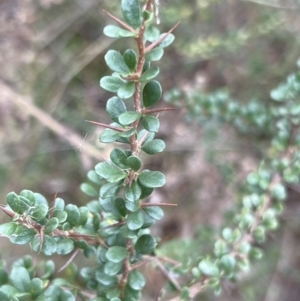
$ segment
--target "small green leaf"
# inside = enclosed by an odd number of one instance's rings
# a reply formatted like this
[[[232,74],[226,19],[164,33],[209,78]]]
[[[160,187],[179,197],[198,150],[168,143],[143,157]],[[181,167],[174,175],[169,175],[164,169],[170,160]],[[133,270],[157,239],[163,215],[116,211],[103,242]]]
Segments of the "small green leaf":
[[[225,270],[225,272],[229,274],[233,272],[234,269],[236,264],[236,260],[234,256],[231,254],[226,254],[221,257],[220,262],[221,267]]]
[[[148,254],[152,252],[155,248],[157,244],[155,238],[150,235],[146,234],[144,234],[139,237],[135,245],[135,248],[138,253],[143,254]]]
[[[143,103],[145,107],[149,107],[154,105],[160,100],[162,93],[162,89],[160,83],[157,81],[149,81],[145,86],[143,90]]]
[[[135,83],[131,81],[132,82],[123,83],[119,88],[117,91],[118,96],[123,99],[127,99],[131,97],[134,94],[135,90]]]
[[[87,183],[82,183],[80,186],[81,191],[87,195],[93,197],[97,197],[98,195],[98,193],[96,189],[91,185]]]
[[[143,213],[140,209],[139,211],[133,212],[128,215],[126,222],[127,226],[129,230],[133,230],[133,231],[141,228],[144,222],[144,218]]]
[[[104,89],[110,92],[112,92],[116,93],[121,85],[124,84],[124,81],[121,79],[117,77],[113,76],[106,76],[102,78],[101,78],[100,82],[100,86]]]
[[[164,48],[168,46],[175,40],[175,36],[171,33],[157,46]],[[166,35],[165,34],[165,33],[162,34],[158,37],[160,38]]]
[[[10,241],[15,244],[22,245],[26,244],[32,241],[35,235],[36,235],[36,231],[32,229],[30,229],[20,224],[18,225],[17,226],[15,232],[9,237]]]
[[[118,183],[105,183],[100,189],[100,198],[104,198],[103,199],[112,197],[116,195],[118,190],[120,187]]]
[[[158,75],[160,71],[158,67],[153,67],[155,68],[151,68],[145,71],[141,76],[139,80],[141,82],[145,82],[154,78]]]
[[[145,115],[147,116],[143,116],[142,121],[144,127],[147,131],[152,132],[157,132],[159,128],[160,124],[160,123],[159,119],[155,117],[150,115]]]
[[[122,149],[116,148],[111,151],[110,156],[111,161],[117,166],[121,168],[128,168],[127,162],[127,156],[125,152]]]
[[[137,65],[137,56],[134,50],[130,49],[128,49],[124,52],[123,57],[124,61],[131,71],[134,71]]]
[[[26,292],[30,285],[30,276],[27,270],[23,267],[15,267],[17,268],[13,268],[10,274],[10,280],[13,286],[17,288],[20,292]]]
[[[70,252],[74,250],[74,243],[71,239],[67,238],[62,238],[64,239],[60,239],[57,243],[57,248],[56,250],[57,254],[61,255],[65,255],[70,253]]]
[[[44,288],[44,284],[42,280],[38,278],[33,278],[30,283],[29,290],[28,290],[33,298],[36,298],[43,292]]]
[[[67,221],[70,225],[72,227],[78,224],[78,223],[80,219],[80,214],[79,210],[77,206],[72,204],[68,204],[65,208],[66,213],[67,211],[68,218],[67,216]]]
[[[125,22],[134,28],[138,28],[140,26],[141,18],[141,10],[139,2],[136,0],[122,0],[121,4],[121,8]]]
[[[124,61],[122,55],[118,52],[114,50],[109,50],[106,54],[104,58],[105,58],[106,63],[111,70],[119,73],[123,75],[127,75],[130,74],[130,71],[128,67]]]
[[[114,246],[110,248],[109,248],[107,252],[106,253],[106,258],[110,261],[116,263],[122,262],[127,256],[128,254],[128,252],[126,248],[118,246]]]
[[[25,198],[24,197],[22,201],[20,198],[16,193],[12,192],[8,194],[6,198],[7,203],[13,211],[19,214],[23,214],[26,210],[30,208],[30,201]]]
[[[48,206],[48,202],[46,198],[42,195],[39,193],[34,193],[35,199],[36,199],[35,206],[39,206],[40,204],[44,204]]]
[[[119,121],[119,115],[127,111],[124,102],[118,97],[112,97],[107,101],[106,110],[110,116],[113,121],[118,123]]]
[[[136,202],[131,202],[127,200],[125,202],[126,209],[131,212],[135,212],[139,210],[140,209],[140,205],[139,202],[135,201]]]
[[[118,281],[118,278],[114,275],[115,276],[108,275],[103,271],[102,270],[98,270],[95,275],[96,276],[96,280],[103,286],[107,288],[114,288]]]
[[[281,201],[285,200],[287,195],[286,194],[286,190],[285,186],[281,184],[278,184],[274,186],[271,189],[271,194],[273,198],[279,201]]]
[[[90,213],[90,211],[87,207],[83,206],[79,208],[80,216],[80,218],[78,224],[83,226],[84,225],[87,223]]]
[[[56,198],[54,204],[54,209],[59,210],[64,210],[65,204],[64,200],[60,198]]]
[[[153,49],[146,53],[145,58],[146,60],[151,62],[152,61],[157,61],[161,59],[164,53],[164,51],[162,47],[157,47]]]
[[[140,198],[141,199],[143,199],[147,197],[152,194],[153,190],[153,188],[145,187],[143,186],[141,187],[142,191]]]
[[[49,208],[48,204],[41,203],[41,204],[35,206],[30,212],[30,216],[38,221],[42,220],[48,213],[49,209]]]
[[[201,272],[206,275],[211,276],[217,276],[219,275],[219,271],[217,265],[210,260],[209,259],[205,259],[200,262],[198,266]]]
[[[88,170],[87,177],[88,179],[95,184],[100,185],[102,184],[102,180],[101,179],[94,170],[90,170],[89,172]]]
[[[119,37],[119,33],[121,29],[121,28],[115,25],[108,25],[104,27],[103,32],[107,37],[114,38],[119,38],[120,36]]]
[[[111,261],[107,261],[104,266],[104,270],[105,274],[112,276],[118,274],[122,268],[123,264],[124,263],[120,262],[116,263]],[[110,301],[112,300],[111,298]]]
[[[139,119],[141,116],[142,115],[138,112],[132,111],[127,111],[129,112],[125,112],[120,115],[119,116],[119,123],[123,125],[128,125]]]
[[[53,232],[58,226],[59,225],[59,221],[56,217],[52,217],[52,218],[48,220],[45,226],[44,232],[45,234],[49,234]]]
[[[9,301],[14,301],[17,299],[11,299],[11,297],[16,295],[18,292],[18,291],[14,286],[6,284],[1,286],[1,290],[0,291],[1,291],[6,295],[10,297],[8,300]],[[1,295],[0,295],[1,297],[3,296]],[[4,300],[6,301],[5,298]],[[2,299],[0,300],[2,301]]]
[[[136,270],[131,271],[129,275],[128,283],[131,288],[135,290],[140,290],[145,286],[146,282],[144,277],[142,273],[135,269]]]
[[[138,201],[141,195],[141,188],[137,182],[135,181],[134,180],[129,188],[129,185],[127,185],[125,189],[125,196],[126,200],[131,201],[129,202],[133,202]]]
[[[146,213],[151,217],[156,220],[160,220],[164,215],[164,213],[162,209],[160,207],[156,206],[148,206],[150,207],[145,207],[143,208]]]
[[[138,171],[141,167],[142,163],[140,159],[136,156],[131,156],[127,158],[126,164],[135,171]]]
[[[151,141],[146,143],[142,146],[142,149],[145,153],[153,155],[154,154],[161,152],[165,149],[165,144],[163,140],[157,139],[155,139]]]
[[[113,165],[106,162],[101,162],[95,166],[95,170],[98,175],[105,179],[110,183],[117,182],[123,179],[127,176],[127,173]]]
[[[110,143],[116,141],[119,137],[119,132],[116,131],[111,129],[106,129],[100,134],[99,139],[99,141],[103,143]]]
[[[53,255],[56,251],[57,247],[57,244],[54,238],[48,235],[44,235],[42,248],[42,252],[46,255],[49,256]],[[36,237],[32,242],[32,248],[35,252],[39,252],[41,243],[40,237]]]
[[[116,38],[129,37],[133,37],[137,36],[137,33],[129,31],[114,25],[108,25],[103,29],[103,33],[107,36],[111,38]]]
[[[29,201],[32,207],[35,204],[36,200],[33,192],[29,190],[23,190],[20,192],[20,196],[25,197],[28,201],[29,199]]]
[[[143,229],[144,229],[151,227],[154,223],[155,225],[156,220],[151,217],[147,214],[145,213],[147,212],[143,211],[144,218],[144,222],[142,228]]]
[[[3,236],[9,237],[10,236],[14,233],[17,228],[17,223],[11,222],[3,224],[0,225],[0,234]]]
[[[228,228],[224,228],[222,232],[222,236],[227,242],[231,242],[233,239],[233,234],[232,229]]]
[[[66,221],[67,217],[68,216],[66,212],[61,210],[54,210],[53,216],[57,218],[58,219],[60,223],[62,223]]]
[[[143,186],[151,188],[155,188],[162,187],[165,183],[166,182],[164,174],[158,171],[151,171],[145,170],[138,176],[138,180]]]
[[[147,26],[144,36],[149,42],[154,42],[159,38],[160,32],[158,28],[153,25],[148,25],[150,26]]]

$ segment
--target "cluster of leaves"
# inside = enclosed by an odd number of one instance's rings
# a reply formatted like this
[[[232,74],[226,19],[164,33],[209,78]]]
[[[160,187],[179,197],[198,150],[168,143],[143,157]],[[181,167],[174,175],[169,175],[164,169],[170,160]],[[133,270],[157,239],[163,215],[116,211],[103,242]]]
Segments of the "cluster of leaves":
[[[0,267],[0,297],[4,300],[24,301],[75,300],[77,296],[83,300],[100,301],[139,300],[146,281],[139,268],[155,258],[157,239],[151,235],[149,228],[163,216],[162,204],[150,203],[145,199],[155,190],[165,184],[165,176],[159,171],[152,171],[142,168],[141,152],[152,155],[162,152],[165,147],[164,140],[154,138],[160,126],[159,119],[153,115],[171,108],[152,108],[161,99],[162,91],[160,83],[155,79],[159,72],[159,68],[150,64],[161,59],[164,53],[164,48],[171,44],[174,38],[170,31],[162,34],[153,23],[155,13],[153,0],[145,1],[143,8],[138,0],[122,0],[121,5],[124,21],[106,12],[119,25],[107,25],[103,31],[110,38],[134,38],[138,50],[128,49],[122,54],[110,49],[105,56],[105,62],[113,73],[100,79],[100,87],[117,95],[107,101],[106,110],[112,120],[111,124],[91,122],[105,128],[99,138],[102,143],[118,142],[122,145],[111,150],[109,159],[97,164],[88,174],[89,182],[81,184],[81,191],[96,199],[81,207],[71,204],[66,205],[59,197],[50,205],[42,195],[25,189],[18,194],[12,192],[7,195],[7,205],[0,207],[12,220],[0,226],[0,234],[9,238],[12,243],[21,245],[29,243],[34,251],[50,255],[56,254],[65,255],[73,251],[72,260],[81,249],[86,257],[94,256],[96,260],[94,266],[85,267],[78,271],[76,265],[69,262],[59,270],[65,269],[68,280],[56,278],[54,262],[49,261],[34,265],[30,257],[16,260],[8,276],[2,261]],[[299,157],[300,137],[298,132],[300,107],[297,101],[300,94],[300,71],[288,77],[288,81],[270,93],[276,104],[266,107],[254,102],[242,107],[225,94],[202,95],[195,93],[191,95],[175,92],[169,94],[170,101],[185,95],[190,116],[203,121],[212,118],[231,123],[242,132],[265,133],[270,137],[271,145],[258,169],[247,177],[244,196],[241,200],[241,207],[235,216],[234,227],[224,227],[215,243],[213,253],[207,256],[202,256],[175,269],[177,277],[184,275],[189,282],[183,289],[177,282],[169,265],[162,265],[164,274],[181,294],[179,298],[189,300],[206,287],[212,287],[218,294],[221,290],[221,283],[224,279],[235,280],[238,271],[249,268],[249,260],[261,258],[264,253],[256,245],[265,242],[267,231],[276,229],[278,225],[277,217],[283,209],[282,203],[286,197],[285,183],[299,182],[300,162]],[[128,110],[132,105],[125,104],[132,99],[133,109]]]
[[[206,121],[210,118],[215,118],[219,121],[232,123],[239,131],[245,132],[246,124],[251,132],[261,135],[264,126],[269,137],[271,146],[265,153],[265,158],[261,163],[258,169],[248,175],[244,188],[244,193],[240,201],[241,205],[235,215],[233,227],[223,227],[220,236],[215,242],[213,254],[208,256],[200,256],[198,261],[190,270],[193,278],[191,287],[201,284],[202,288],[209,287],[213,288],[216,293],[220,293],[222,280],[227,279],[235,282],[239,271],[249,269],[251,259],[260,259],[264,254],[258,246],[266,241],[266,232],[277,229],[278,225],[278,215],[283,211],[283,201],[287,198],[286,184],[292,184],[299,183],[300,165],[300,135],[299,128],[300,120],[299,116],[300,108],[299,104],[300,88],[300,69],[295,74],[291,74],[284,83],[280,84],[277,88],[271,91],[272,104],[268,107],[253,102],[245,106],[238,106],[223,91],[207,95],[195,92],[189,95],[177,90],[169,91],[168,100],[179,105],[184,94],[189,116],[197,119],[202,122]],[[189,300],[194,290],[186,287],[182,291],[182,298]],[[229,108],[238,108],[233,111]],[[238,123],[235,118],[239,119]]]
[[[52,288],[50,282],[44,283],[42,279],[31,279],[31,274],[22,266],[22,271],[13,269],[9,290],[5,284],[0,287],[0,292],[6,299],[15,298],[15,300],[48,300],[47,295],[57,296],[57,300],[73,300],[77,295],[85,299],[82,289],[86,290],[90,300],[96,301],[113,300],[138,300],[146,280],[138,268],[150,260],[146,255],[152,254],[158,242],[147,229],[163,217],[163,211],[159,205],[143,201],[156,189],[165,185],[165,176],[159,171],[142,170],[141,152],[152,155],[162,152],[165,147],[164,141],[154,137],[160,126],[159,118],[152,115],[169,109],[159,109],[151,108],[161,99],[162,91],[160,83],[154,79],[159,73],[159,67],[151,67],[152,62],[160,60],[164,53],[164,49],[175,39],[171,32],[161,34],[158,28],[152,25],[154,18],[154,2],[147,0],[143,9],[138,0],[122,0],[121,7],[125,22],[107,12],[106,13],[121,26],[109,25],[104,28],[104,33],[109,37],[114,38],[133,37],[137,43],[138,53],[133,49],[128,49],[122,54],[115,50],[109,50],[105,56],[105,61],[113,75],[104,77],[99,81],[102,89],[118,94],[107,101],[106,109],[112,121],[111,125],[92,122],[105,128],[99,138],[102,143],[120,142],[123,148],[114,148],[110,154],[110,159],[97,164],[94,171],[87,173],[91,183],[83,183],[80,190],[97,199],[80,208],[72,204],[66,206],[62,199],[56,198],[51,207],[42,195],[24,189],[19,195],[13,192],[7,195],[7,205],[1,208],[13,221],[0,226],[0,234],[8,237],[12,243],[20,245],[30,243],[33,250],[50,256],[56,253],[60,255],[68,254],[74,250],[73,257],[81,248],[87,258],[95,254],[97,265],[84,268],[79,272],[84,287],[75,287],[68,282],[64,282],[56,279],[51,282],[53,286],[63,286],[66,290]],[[134,110],[127,110],[125,102],[127,99],[132,100]],[[23,274],[20,281],[13,281],[14,275],[19,272]],[[39,289],[32,288],[37,282]]]
[[[197,119],[200,125],[204,125],[211,121],[215,121],[230,124],[236,128],[239,133],[246,134],[262,135],[265,137],[269,137],[274,134],[273,117],[269,112],[269,108],[265,104],[258,100],[254,100],[244,105],[237,101],[231,98],[229,92],[225,90],[222,90],[207,94],[200,93],[196,91],[185,92],[177,89],[169,90],[165,95],[165,100],[177,106],[181,107],[181,98],[185,99],[185,106],[188,110],[186,117],[187,121]]]

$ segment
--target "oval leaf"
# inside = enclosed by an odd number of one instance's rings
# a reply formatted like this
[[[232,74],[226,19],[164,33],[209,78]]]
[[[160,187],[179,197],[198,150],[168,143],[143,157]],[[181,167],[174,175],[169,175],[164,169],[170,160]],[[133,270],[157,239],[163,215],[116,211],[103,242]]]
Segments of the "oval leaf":
[[[106,110],[110,116],[113,121],[118,123],[119,121],[118,116],[119,118],[119,115],[125,112],[126,112],[126,107],[124,103],[120,98],[116,97],[113,97],[109,99],[106,106]]]
[[[101,162],[95,166],[95,170],[98,175],[105,179],[109,182],[113,183],[123,179],[127,176],[127,173],[126,173],[115,166],[106,162]]]
[[[125,189],[125,196],[126,200],[131,201],[129,202],[134,202],[138,200],[139,200],[140,197],[142,192],[141,188],[137,182],[135,181],[134,180],[129,188],[129,185],[127,185]]]
[[[155,248],[157,244],[157,243],[154,237],[150,236],[152,235],[144,234],[146,235],[141,235],[138,239],[135,245],[135,248],[138,253],[143,254],[148,254],[152,252]]]
[[[98,193],[96,189],[91,185],[87,183],[82,183],[80,186],[81,191],[87,195],[93,197],[97,197],[98,195]]]
[[[134,28],[138,28],[140,26],[141,18],[141,10],[139,2],[136,0],[122,0],[121,4],[121,8],[125,22]]]
[[[141,273],[137,270],[133,270],[129,275],[128,283],[131,288],[135,290],[140,290],[145,286],[146,282],[144,277],[142,273]]]
[[[129,230],[136,230],[141,228],[144,222],[144,218],[143,213],[140,209],[139,211],[133,212],[128,215],[126,222],[127,226]]]
[[[128,125],[139,119],[141,115],[139,112],[131,111],[127,111],[129,112],[122,113],[119,117],[119,123],[123,125]]]
[[[146,143],[142,146],[142,150],[146,153],[152,155],[161,152],[165,149],[165,144],[163,140],[157,139],[155,139],[151,141]]]
[[[148,206],[150,207],[145,207],[143,208],[146,213],[151,217],[156,220],[160,220],[164,215],[164,213],[162,209],[160,207],[156,206]]]
[[[138,171],[141,167],[142,163],[140,159],[138,157],[134,156],[131,156],[127,158],[126,164],[135,171]]]
[[[128,166],[126,162],[127,160],[127,156],[125,152],[122,149],[116,148],[111,151],[110,156],[111,161],[117,166],[121,168],[128,168]]]
[[[123,57],[124,61],[131,71],[134,71],[136,67],[137,63],[137,56],[134,50],[130,49],[128,49],[124,52]]]
[[[68,216],[67,217],[67,221],[70,225],[71,227],[77,225],[80,219],[80,213],[79,209],[76,205],[70,204],[69,204],[65,207],[65,211],[66,211]]]
[[[152,79],[158,75],[160,71],[158,67],[153,67],[155,68],[151,68],[145,71],[141,76],[139,80],[140,82],[144,82]]]
[[[160,83],[157,81],[149,81],[145,86],[143,90],[143,103],[145,107],[149,107],[155,104],[160,100],[162,93],[162,89]]]
[[[100,86],[104,89],[110,92],[117,92],[119,88],[124,82],[123,80],[117,77],[111,76],[106,76],[102,78],[101,78],[100,82]]]
[[[116,263],[122,262],[127,256],[128,254],[128,252],[126,248],[119,246],[114,246],[110,248],[109,248],[107,252],[106,253],[106,258],[110,261]]]
[[[159,47],[157,47],[153,49],[146,53],[145,58],[146,60],[151,62],[152,61],[157,61],[161,59],[164,53],[164,52],[163,48]]]
[[[119,73],[123,75],[127,75],[131,72],[130,71],[128,67],[124,61],[122,55],[118,52],[114,50],[109,50],[106,54],[104,58],[105,58],[106,63],[111,70]]]
[[[153,188],[155,188],[162,187],[166,182],[164,174],[158,171],[150,171],[144,170],[138,177],[138,179],[141,184],[146,187]]]
[[[135,90],[135,83],[133,82],[127,82],[122,84],[117,91],[118,96],[123,99],[127,99],[131,97],[134,94]]]
[[[65,239],[60,239],[57,243],[57,247],[56,251],[59,255],[63,255],[68,254],[72,251],[74,250],[74,243],[71,239],[67,238],[63,238]]]

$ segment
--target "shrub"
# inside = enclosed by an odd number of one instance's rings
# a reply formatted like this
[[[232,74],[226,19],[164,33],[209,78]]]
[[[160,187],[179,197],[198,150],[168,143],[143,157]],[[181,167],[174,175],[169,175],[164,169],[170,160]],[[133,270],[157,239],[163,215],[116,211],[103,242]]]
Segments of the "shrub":
[[[248,175],[241,198],[240,206],[237,210],[232,225],[224,226],[214,244],[212,254],[183,258],[180,265],[173,260],[156,255],[158,240],[151,233],[151,227],[165,215],[162,208],[174,204],[162,203],[148,203],[147,198],[155,189],[163,186],[167,180],[161,171],[143,169],[142,153],[152,156],[165,150],[165,141],[155,138],[160,126],[158,113],[173,110],[173,107],[153,107],[161,100],[162,88],[156,78],[161,70],[150,63],[161,60],[165,48],[173,42],[176,25],[166,33],[161,33],[153,23],[158,21],[158,0],[148,0],[142,4],[137,0],[122,0],[121,7],[124,21],[106,12],[116,24],[104,27],[104,33],[109,37],[134,39],[137,50],[128,49],[122,53],[109,49],[105,56],[105,62],[113,73],[100,79],[100,87],[117,95],[107,100],[106,111],[112,120],[111,124],[91,122],[106,129],[98,137],[102,143],[120,143],[120,147],[113,148],[108,159],[103,158],[87,175],[88,182],[81,184],[81,191],[96,199],[81,207],[71,204],[66,205],[63,199],[56,197],[52,205],[40,194],[25,189],[19,193],[12,192],[7,195],[6,204],[0,207],[11,218],[10,222],[0,225],[0,233],[13,243],[19,245],[30,244],[33,251],[47,255],[71,255],[68,261],[57,270],[53,261],[49,260],[35,264],[29,255],[19,259],[13,263],[10,272],[6,272],[4,260],[0,267],[0,296],[3,301],[16,300],[85,300],[98,301],[139,300],[146,281],[141,268],[149,262],[155,262],[171,285],[170,290],[176,295],[172,300],[190,300],[207,288],[211,288],[218,294],[225,279],[232,281],[237,279],[240,271],[249,268],[251,259],[260,259],[264,254],[258,245],[266,241],[266,233],[278,228],[278,215],[283,211],[283,202],[286,198],[286,183],[298,183],[300,168],[299,155],[300,137],[298,132],[300,107],[297,101],[300,90],[300,71],[288,77],[287,81],[270,93],[274,103],[268,107],[256,102],[243,106],[231,99],[227,93],[221,92],[204,95],[197,92],[189,94],[176,90],[168,92],[168,100],[176,104],[183,97],[190,117],[200,120],[214,118],[232,124],[239,132],[255,135],[265,135],[270,142],[270,147],[265,149],[264,158],[257,170]],[[92,262],[89,266],[79,269],[73,260],[80,251]],[[65,269],[65,278],[58,277],[57,273]],[[133,109],[128,109],[132,99]]]

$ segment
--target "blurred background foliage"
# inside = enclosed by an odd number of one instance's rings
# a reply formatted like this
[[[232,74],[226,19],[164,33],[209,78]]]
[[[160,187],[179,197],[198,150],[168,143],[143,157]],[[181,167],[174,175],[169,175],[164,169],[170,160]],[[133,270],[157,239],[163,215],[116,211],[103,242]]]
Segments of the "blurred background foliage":
[[[104,36],[102,32],[104,26],[111,22],[102,9],[119,14],[119,1],[79,0],[0,0],[0,182],[1,200],[10,191],[18,192],[25,188],[43,193],[51,203],[56,193],[68,203],[85,204],[88,200],[81,192],[79,186],[85,179],[86,172],[98,162],[102,156],[107,157],[109,150],[105,145],[98,144],[98,136],[102,130],[84,121],[110,122],[104,110],[110,94],[99,87],[99,79],[108,72],[103,57],[108,48],[113,48],[122,51],[131,46],[123,40],[115,41]],[[176,38],[173,47],[169,47],[164,57],[160,79],[165,91],[173,89],[196,93],[211,93],[222,90],[243,105],[255,100],[268,107],[269,91],[296,69],[295,64],[299,56],[300,33],[300,0],[264,0],[260,1],[226,0],[161,0],[160,16],[163,30],[167,31],[180,19],[180,24],[175,32]],[[230,210],[237,202],[239,188],[248,173],[254,169],[262,158],[267,144],[267,137],[237,133],[231,126],[214,120],[198,123],[185,110],[186,100],[181,98],[180,109],[175,112],[161,114],[162,127],[159,135],[167,139],[167,151],[150,161],[145,157],[147,167],[165,171],[168,181],[167,185],[153,195],[153,201],[160,201],[178,203],[178,208],[168,210],[165,219],[155,230],[166,244],[162,251],[178,256],[186,256],[187,249],[194,249],[196,253],[209,251],[217,227],[223,222],[223,215],[230,221]],[[266,249],[266,258],[253,266],[253,270],[240,278],[238,284],[224,284],[224,292],[221,297],[202,296],[200,300],[298,301],[300,297],[299,196],[300,187],[295,186],[290,189],[290,194],[286,209],[282,217],[282,228],[270,236]],[[147,292],[151,301],[160,290],[162,281],[155,272],[148,272],[149,284]],[[22,251],[11,251],[9,245],[3,244],[2,252],[12,259]],[[177,247],[176,238],[185,239],[181,249]]]

